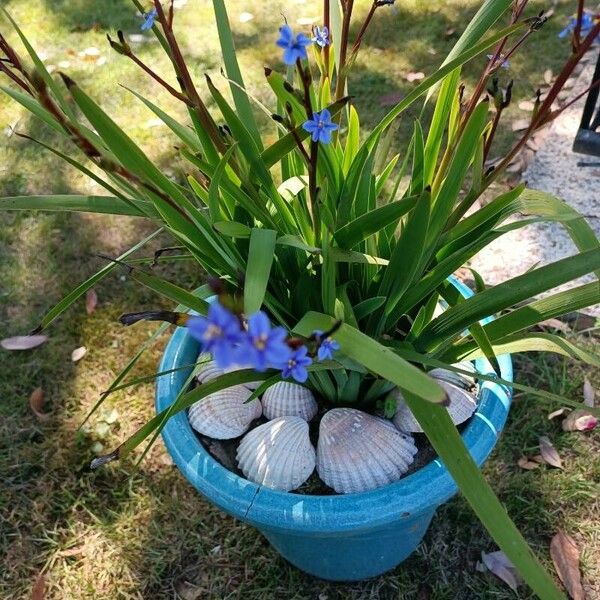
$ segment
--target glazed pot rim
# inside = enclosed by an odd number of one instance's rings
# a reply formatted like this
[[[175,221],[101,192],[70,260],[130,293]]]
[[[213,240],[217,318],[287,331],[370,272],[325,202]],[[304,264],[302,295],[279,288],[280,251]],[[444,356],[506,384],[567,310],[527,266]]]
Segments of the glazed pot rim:
[[[384,526],[401,518],[408,519],[437,507],[456,493],[457,486],[439,458],[434,459],[426,465],[396,482],[377,489],[359,493],[323,496],[292,493],[273,490],[249,481],[228,470],[212,457],[203,446],[190,425],[186,411],[182,411],[169,419],[162,432],[164,442],[175,463],[192,485],[215,504],[233,516],[257,526],[305,533],[309,530],[322,534]],[[486,381],[481,385],[478,408],[461,435],[475,462],[480,466],[490,454],[506,421],[511,401],[511,390],[497,383]],[[194,362],[199,352],[199,345],[184,328],[178,328],[166,347],[159,370],[166,371]],[[156,379],[156,411],[162,411],[173,403],[192,369],[173,372]],[[509,354],[498,357],[501,378],[512,382],[512,362]],[[483,374],[495,374],[487,359],[476,360],[476,368]],[[452,283],[466,297],[473,295],[471,290],[453,278]]]

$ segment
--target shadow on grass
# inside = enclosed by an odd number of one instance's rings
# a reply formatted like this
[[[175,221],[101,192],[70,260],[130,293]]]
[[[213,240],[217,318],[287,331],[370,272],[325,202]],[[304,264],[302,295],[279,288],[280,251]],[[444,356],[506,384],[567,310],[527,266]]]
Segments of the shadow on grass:
[[[111,31],[119,29],[127,31],[139,30],[142,21],[131,0],[44,0],[49,10],[53,12],[56,18],[62,22],[66,28],[72,31],[104,30]]]

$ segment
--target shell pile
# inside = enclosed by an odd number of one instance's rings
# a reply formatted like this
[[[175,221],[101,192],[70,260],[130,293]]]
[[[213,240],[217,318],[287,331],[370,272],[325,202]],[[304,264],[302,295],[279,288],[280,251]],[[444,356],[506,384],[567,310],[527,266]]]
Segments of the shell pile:
[[[250,480],[270,488],[286,491],[295,489],[304,483],[314,471],[316,460],[315,451],[309,439],[309,427],[306,421],[296,416],[282,416],[257,427],[244,436],[238,448],[237,455],[238,464],[245,476]]]
[[[393,422],[352,408],[336,408],[328,411],[321,419],[316,453],[309,436],[309,422],[318,414],[318,404],[312,392],[302,385],[283,381],[270,386],[261,398],[250,401],[252,384],[240,385],[217,392],[194,404],[189,411],[189,421],[196,431],[211,438],[222,440],[243,437],[238,445],[236,458],[241,471],[249,480],[273,489],[291,491],[301,486],[316,469],[322,481],[339,493],[356,493],[374,489],[398,481],[409,469],[418,450],[410,433],[422,431],[398,389],[391,391],[398,407]],[[434,369],[430,373],[447,392],[449,399],[448,411],[456,425],[468,419],[476,409],[475,378],[442,369]],[[210,360],[200,365],[196,377],[201,385],[225,373]],[[269,421],[247,432],[251,424],[262,415]],[[459,368],[475,372],[472,363],[460,363]],[[244,367],[234,367],[230,372]]]
[[[457,425],[462,423],[471,417],[477,408],[476,397],[476,388],[474,376],[468,376],[444,369],[439,368],[433,370],[429,373],[440,385],[446,392],[449,402],[447,409],[452,421]],[[400,390],[396,389],[390,393],[396,402],[397,408],[393,420],[394,425],[400,430],[406,432],[419,433],[424,432],[413,415],[405,401]],[[476,373],[472,363],[459,363],[456,367]]]
[[[399,431],[388,421],[351,408],[337,408],[326,413],[320,424],[317,457],[317,468],[320,478],[329,486],[339,493],[352,493],[374,489],[398,480],[408,469],[414,459],[417,449],[411,436]]]

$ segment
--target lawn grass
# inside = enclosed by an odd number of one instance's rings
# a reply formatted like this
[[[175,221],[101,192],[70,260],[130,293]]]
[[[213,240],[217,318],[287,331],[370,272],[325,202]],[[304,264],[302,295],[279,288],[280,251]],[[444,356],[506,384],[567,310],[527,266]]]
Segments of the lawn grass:
[[[491,575],[474,570],[481,552],[496,548],[460,497],[441,508],[419,550],[393,573],[358,585],[327,584],[304,575],[280,559],[257,532],[218,511],[191,490],[158,443],[137,472],[127,462],[91,474],[85,467],[98,444],[113,448],[152,414],[153,388],[148,384],[117,393],[106,404],[119,415],[108,427],[99,416],[83,431],[76,430],[87,412],[154,328],[144,323],[124,331],[116,322],[120,313],[160,305],[160,300],[119,273],[98,285],[99,307],[88,317],[82,301],[49,328],[50,340],[33,353],[0,353],[0,598],[27,598],[39,572],[48,573],[48,598],[72,599],[169,598],[284,598],[328,600],[352,598],[445,599],[514,599],[515,595]],[[548,408],[532,397],[519,396],[511,413],[507,432],[485,471],[515,521],[549,568],[548,541],[560,526],[575,537],[582,551],[582,566],[589,598],[600,598],[600,534],[598,523],[600,476],[600,435],[561,432],[558,421],[547,421]],[[5,4],[49,63],[69,73],[124,125],[158,163],[179,178],[181,165],[174,161],[173,139],[133,97],[116,84],[123,82],[184,118],[179,108],[121,56],[108,52],[104,35],[122,27],[127,33],[138,33],[139,22],[127,0],[9,0]],[[152,230],[143,221],[100,216],[17,213],[0,215],[0,338],[31,330],[49,307],[103,264],[97,253],[117,255]],[[432,72],[454,41],[447,30],[460,31],[480,3],[470,0],[448,2],[407,0],[377,17],[350,82],[367,129],[387,110],[379,102],[384,95],[405,93],[412,86],[403,77],[408,71]],[[252,6],[233,0],[227,2],[249,88],[262,102],[272,102],[262,77],[262,65],[277,61],[272,44],[281,11],[291,20],[318,15],[317,3],[270,2]],[[100,192],[67,166],[17,137],[0,137],[0,196],[41,193]],[[531,96],[547,67],[555,70],[569,49],[555,38],[565,19],[557,19],[539,34],[531,50],[512,62],[511,75],[516,78],[516,101],[508,117],[522,118],[517,101]],[[218,47],[209,3],[192,0],[177,15],[183,43],[197,79],[207,69],[218,81]],[[567,360],[530,355],[517,360],[518,380],[579,399],[585,371]],[[549,434],[565,460],[565,469],[520,470],[515,463],[523,453],[536,453],[538,435]],[[56,145],[54,136],[0,96],[0,131],[10,126]],[[190,289],[202,281],[202,274],[187,266],[159,267]],[[45,391],[49,421],[39,421],[28,408],[29,393],[40,385]],[[154,42],[140,43],[140,56],[168,74],[164,60]],[[145,374],[155,371],[166,336],[154,351],[147,353],[135,373]],[[96,68],[78,52],[96,46],[108,61]],[[70,361],[71,350],[83,344],[89,351],[77,365]],[[397,132],[403,142],[412,128],[409,112]],[[557,2],[557,13],[571,13],[575,2]],[[477,71],[475,64],[466,70],[466,83],[472,85]],[[508,146],[513,135],[510,131],[498,139],[498,148]],[[248,24],[238,22],[244,9],[256,15]],[[598,340],[591,332],[581,339],[592,347]],[[170,242],[163,237],[145,253]],[[532,14],[545,5],[532,2]],[[519,598],[533,597],[522,587]]]

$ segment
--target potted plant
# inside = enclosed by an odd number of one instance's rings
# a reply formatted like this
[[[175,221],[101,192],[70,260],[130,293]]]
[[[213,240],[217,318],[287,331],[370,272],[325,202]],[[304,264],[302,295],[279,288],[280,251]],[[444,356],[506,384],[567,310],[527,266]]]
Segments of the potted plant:
[[[231,100],[209,77],[201,91],[195,85],[173,31],[173,2],[146,7],[133,0],[172,62],[180,88],[175,88],[136,56],[122,32],[108,41],[116,52],[135,62],[188,108],[191,127],[171,117],[148,99],[133,93],[174,132],[190,171],[186,181],[167,178],[122,129],[65,73],[62,86],[49,73],[14,21],[34,67],[32,69],[0,35],[0,69],[13,83],[1,89],[74,144],[104,175],[63,154],[64,158],[103,186],[110,196],[54,196],[0,199],[0,208],[108,212],[154,220],[180,244],[177,257],[161,252],[160,260],[192,260],[209,275],[209,283],[191,292],[158,276],[148,267],[159,258],[129,260],[155,233],[77,288],[41,322],[42,330],[101,278],[122,267],[136,280],[178,305],[173,311],[151,310],[122,315],[125,326],[146,319],[177,325],[157,374],[157,415],[115,451],[92,462],[94,468],[127,455],[142,442],[162,434],[174,461],[194,486],[226,511],[258,527],[283,555],[308,573],[335,580],[362,579],[391,569],[417,547],[437,507],[460,489],[481,521],[541,598],[561,597],[479,471],[506,420],[512,387],[563,403],[567,400],[513,382],[510,353],[546,349],[597,364],[598,359],[557,336],[529,332],[537,323],[600,301],[598,281],[536,299],[537,295],[600,269],[600,244],[583,217],[559,199],[520,185],[506,190],[498,179],[532,134],[561,113],[552,104],[600,30],[600,23],[582,35],[580,27],[573,27],[573,53],[545,98],[538,98],[528,129],[503,158],[490,165],[490,150],[504,110],[510,102],[512,83],[500,79],[508,60],[544,25],[545,15],[525,16],[527,0],[486,0],[440,68],[412,89],[369,134],[361,133],[359,117],[347,92],[347,79],[373,15],[394,1],[374,0],[355,38],[351,39],[353,0],[324,3],[323,22],[310,33],[297,33],[285,22],[274,36],[285,68],[265,68],[265,79],[273,94],[273,108],[267,108],[246,93],[223,0],[213,0]],[[488,288],[476,272],[474,293],[451,276],[494,239],[534,218],[564,223],[580,253]],[[433,117],[417,119],[411,139],[394,155],[393,122],[418,101],[434,104]],[[236,465],[227,469],[206,449],[208,439],[234,439]],[[468,95],[460,84],[462,66],[473,59],[485,63],[478,85]],[[421,431],[438,457],[410,473]],[[275,140],[266,144],[254,118],[257,109],[271,116]],[[316,493],[292,493],[316,471],[329,493],[317,482]],[[108,390],[122,385],[144,347]],[[213,114],[202,99],[208,92],[216,106]],[[507,225],[509,216],[528,215]]]

